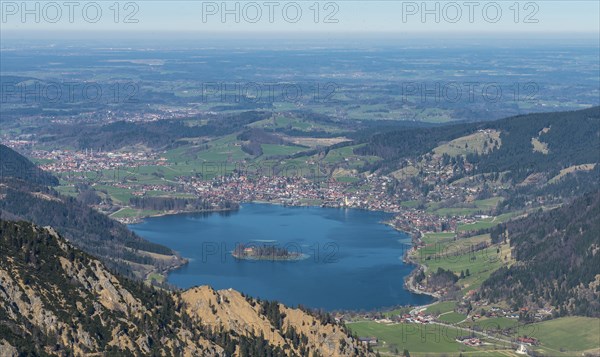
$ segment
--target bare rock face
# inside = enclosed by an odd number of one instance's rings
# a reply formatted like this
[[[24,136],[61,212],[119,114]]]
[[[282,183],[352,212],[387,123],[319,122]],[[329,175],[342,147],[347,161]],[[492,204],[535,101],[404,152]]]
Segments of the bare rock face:
[[[7,357],[17,357],[18,355],[18,351],[15,347],[10,344],[5,340],[0,340],[0,356]]]
[[[280,305],[281,310],[286,316],[284,321],[284,325],[289,326],[295,326],[297,333],[303,334],[307,336],[312,349],[318,351],[325,356],[352,356],[357,353],[356,346],[358,342],[348,335],[342,327],[338,325],[330,323],[325,324],[317,318],[298,309],[293,309]]]
[[[368,352],[346,333],[344,328],[331,321],[324,323],[319,318],[299,309],[292,309],[278,303],[261,301],[247,297],[232,289],[216,291],[208,286],[200,286],[188,290],[180,294],[188,315],[195,319],[197,323],[210,328],[222,328],[233,331],[237,334],[263,336],[270,345],[280,347],[288,355],[312,355],[315,351],[318,355],[339,357],[345,356],[368,355]]]
[[[39,228],[23,222],[16,223],[0,221],[0,244],[2,256],[0,263],[0,324],[8,327],[10,331],[3,332],[2,356],[9,355],[12,346],[20,352],[32,351],[37,354],[65,355],[69,353],[82,356],[97,353],[112,352],[123,355],[217,355],[222,349],[211,341],[192,325],[186,326],[181,323],[181,315],[174,303],[174,295],[115,276],[104,267],[102,263],[88,255],[77,250],[52,231]]]
[[[234,290],[216,291],[209,287],[197,287],[181,293],[161,290],[114,275],[98,260],[76,249],[51,229],[40,228],[29,223],[0,221],[0,356],[17,356],[21,353],[82,356],[111,354],[122,356],[156,355],[167,356],[220,356],[245,355],[300,356],[318,354],[324,356],[350,356],[369,355],[367,351],[346,334],[344,327],[297,309],[291,309],[274,302],[260,301],[246,297]]]

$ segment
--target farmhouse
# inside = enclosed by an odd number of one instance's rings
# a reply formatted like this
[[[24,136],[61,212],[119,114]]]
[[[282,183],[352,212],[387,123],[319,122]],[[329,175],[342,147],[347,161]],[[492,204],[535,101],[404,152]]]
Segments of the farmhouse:
[[[378,343],[378,339],[375,337],[359,337],[359,341],[364,344],[367,345],[377,345]]]

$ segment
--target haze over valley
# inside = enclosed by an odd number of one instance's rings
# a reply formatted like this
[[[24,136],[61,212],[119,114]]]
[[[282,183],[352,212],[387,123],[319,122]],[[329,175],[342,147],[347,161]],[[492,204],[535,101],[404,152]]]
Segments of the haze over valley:
[[[220,16],[220,4],[209,2],[88,3],[85,8],[102,7],[99,22],[62,19],[47,22],[55,3],[33,2],[28,16],[17,2],[2,2],[0,77],[0,356],[487,356],[600,356],[600,66],[597,5],[580,2],[477,3],[473,17],[483,11],[482,20],[447,21],[458,3],[371,2],[277,4],[287,9],[301,7],[296,23],[284,12],[283,21],[248,21],[249,3],[225,2],[231,13]],[[489,8],[501,7],[498,21],[491,21]],[[29,22],[38,6],[40,21]],[[203,15],[192,21],[196,9]]]

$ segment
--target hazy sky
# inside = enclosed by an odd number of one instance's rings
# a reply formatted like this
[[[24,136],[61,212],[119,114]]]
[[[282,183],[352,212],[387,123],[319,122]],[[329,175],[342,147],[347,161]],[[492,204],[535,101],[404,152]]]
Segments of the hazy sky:
[[[422,33],[439,32],[447,34],[458,33],[484,34],[489,33],[572,33],[585,32],[595,34],[600,32],[600,1],[556,1],[552,0],[532,1],[366,1],[250,1],[168,1],[164,0],[122,1],[73,1],[69,0],[45,1],[1,1],[0,7],[2,36],[10,36],[36,31],[47,35],[66,31],[72,34],[79,34],[87,32],[144,32],[148,33],[177,32],[211,33],[220,32],[262,32],[281,34],[290,32],[315,33],[345,33],[349,32],[370,33],[382,32],[405,33]]]

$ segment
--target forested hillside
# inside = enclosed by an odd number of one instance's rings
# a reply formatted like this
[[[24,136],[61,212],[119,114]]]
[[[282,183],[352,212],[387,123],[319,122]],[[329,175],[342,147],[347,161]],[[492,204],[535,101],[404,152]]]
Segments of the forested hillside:
[[[366,145],[355,150],[357,154],[381,156],[384,160],[372,164],[368,169],[375,170],[390,171],[398,168],[403,158],[412,158],[429,153],[440,144],[483,130],[497,130],[501,133],[495,150],[466,155],[466,161],[476,166],[474,173],[508,172],[509,176],[516,181],[522,180],[533,173],[544,172],[557,175],[561,169],[574,165],[600,162],[600,107],[594,107],[589,109],[567,112],[539,113],[519,116],[488,122],[451,125],[428,128],[409,128],[388,131],[374,135],[366,140]],[[496,145],[493,141],[490,145]]]
[[[600,106],[588,109],[569,112],[538,113],[514,117],[491,122],[485,128],[500,130],[502,146],[486,155],[481,154],[467,156],[468,161],[477,165],[481,172],[497,172],[510,171],[514,180],[520,180],[535,172],[547,172],[551,177],[559,173],[561,169],[575,165],[600,162]]]
[[[57,178],[50,174],[40,169],[25,157],[4,145],[0,144],[0,180],[8,177],[12,177],[24,180],[36,184],[52,186],[58,185],[59,182]]]
[[[174,145],[176,141],[186,138],[193,138],[209,136],[220,136],[229,134],[237,131],[242,127],[253,122],[267,118],[269,114],[264,112],[249,111],[237,114],[223,115],[206,118],[206,125],[187,125],[185,120],[163,120],[137,123],[123,121],[119,121],[103,125],[62,125],[40,129],[41,142],[62,147],[75,147],[79,149],[112,150],[133,146],[139,144],[152,148],[160,148]]]
[[[164,246],[146,241],[129,230],[126,226],[91,208],[74,198],[61,195],[51,188],[40,186],[34,186],[23,181],[13,179],[3,181],[0,187],[0,216],[4,219],[13,219],[25,220],[43,226],[52,226],[61,234],[79,248],[102,259],[110,268],[127,276],[143,278],[152,271],[164,271],[181,265],[186,262],[170,249]]]
[[[519,308],[533,304],[542,307],[547,304],[555,307],[557,316],[572,315],[600,316],[600,219],[600,193],[585,196],[572,203],[550,211],[532,214],[525,218],[502,224],[491,230],[493,242],[509,240],[517,264],[497,271],[482,285],[481,296],[492,301],[507,300],[515,307]]]

